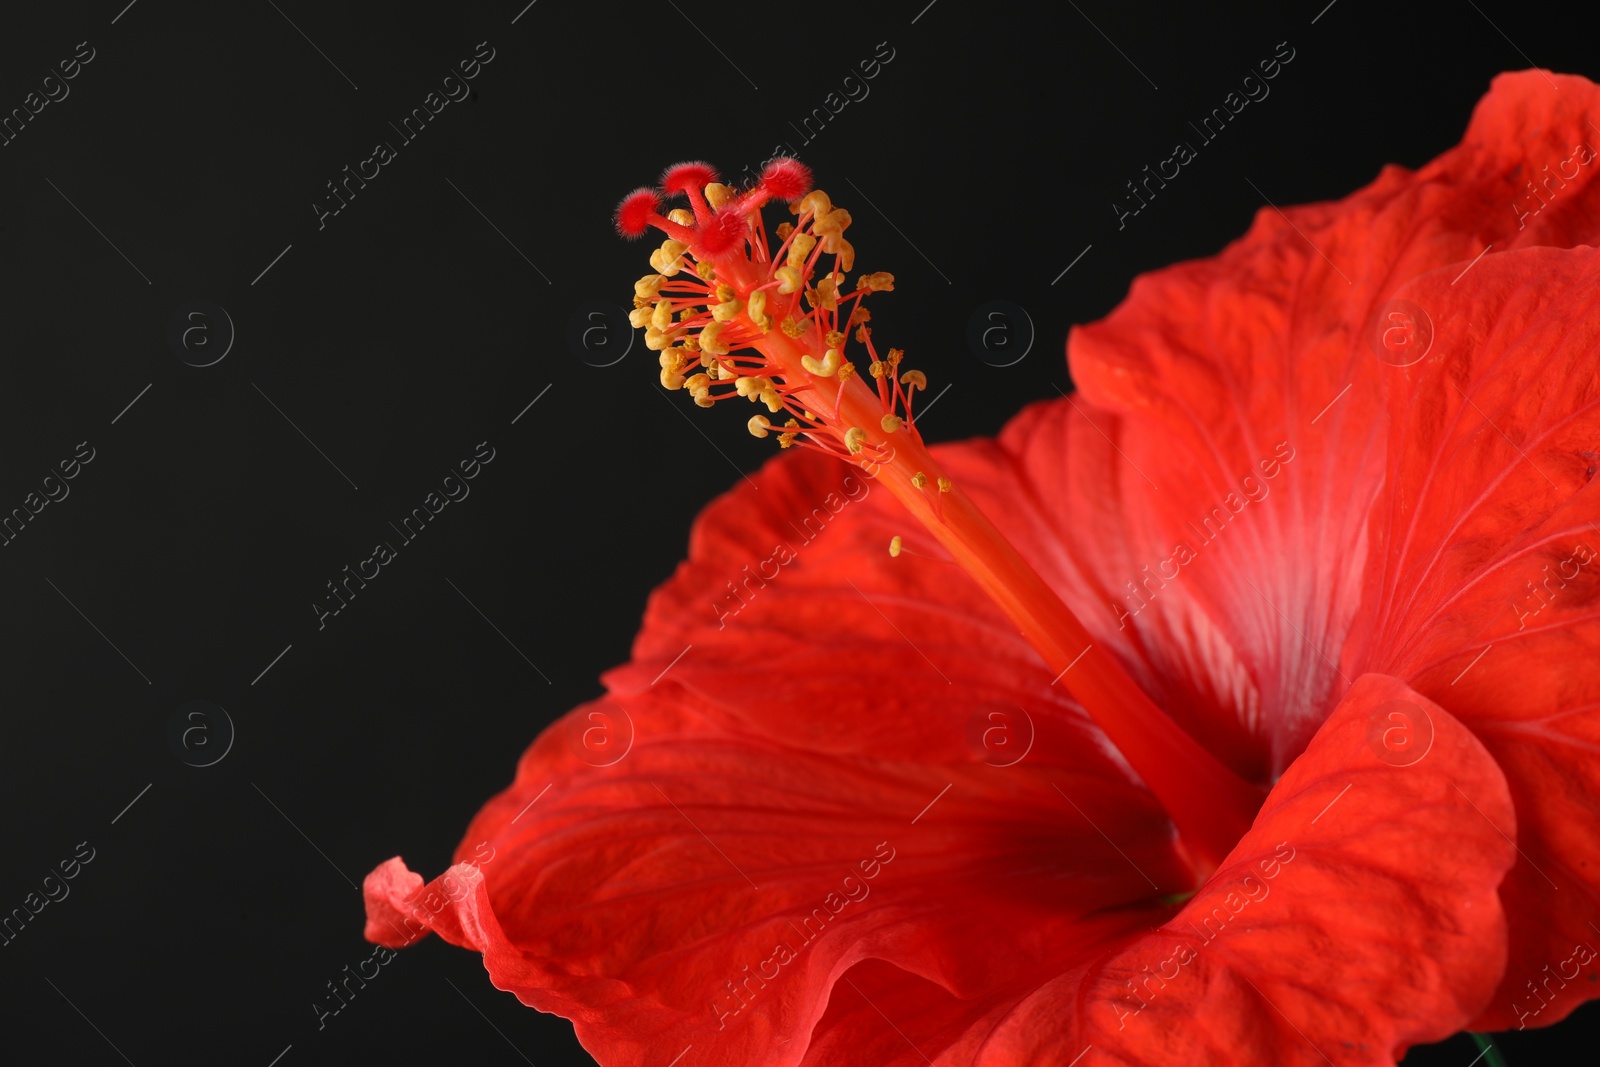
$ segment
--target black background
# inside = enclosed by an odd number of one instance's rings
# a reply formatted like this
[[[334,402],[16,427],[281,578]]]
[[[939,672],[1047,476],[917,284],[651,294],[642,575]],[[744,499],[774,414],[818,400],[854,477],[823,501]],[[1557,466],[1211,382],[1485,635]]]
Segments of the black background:
[[[4,731],[0,738],[0,910],[10,912],[83,840],[96,857],[0,954],[7,1058],[16,1062],[301,1065],[364,1062],[583,1063],[570,1027],[492,989],[475,955],[431,941],[404,952],[319,1032],[312,1002],[364,956],[360,877],[396,852],[428,876],[441,872],[477,806],[510,780],[515,758],[542,726],[598,690],[597,673],[625,658],[648,591],[672,571],[696,511],[773,451],[721,411],[702,413],[657,387],[655,359],[626,336],[593,334],[587,364],[567,341],[574,310],[594,300],[625,308],[650,246],[621,243],[609,226],[616,198],[681,158],[709,158],[734,175],[788,142],[854,217],[859,270],[893,270],[899,291],[873,302],[878,336],[910,351],[942,395],[919,425],[933,440],[994,433],[1018,407],[1068,384],[1061,349],[1068,325],[1105,315],[1139,272],[1220,249],[1264,206],[1345,196],[1391,161],[1417,166],[1455,143],[1494,72],[1533,65],[1600,76],[1593,46],[1555,9],[1494,0],[1409,6],[1365,0],[1260,5],[1006,4],[950,0],[821,5],[502,3],[406,5],[101,0],[8,12],[0,39],[0,113],[10,113],[86,40],[95,58],[0,151],[0,511],[17,506],[84,440],[96,458],[0,555]],[[1285,40],[1296,57],[1215,143],[1119,232],[1111,201]],[[470,489],[322,630],[310,605],[485,439],[497,452]],[[321,221],[312,206],[346,165],[355,166],[482,41],[494,50],[465,101],[450,105],[338,214]],[[1021,362],[991,367],[964,343],[970,316],[995,298],[1025,308],[1037,334]],[[175,709],[198,698],[224,707],[238,733],[223,760],[189,767],[167,740]],[[237,334],[224,360],[195,368],[167,340],[174,310],[196,299],[224,308]],[[1596,1032],[1593,1005],[1559,1028],[1505,1039],[1511,1063],[1551,1063]],[[893,50],[867,88],[805,145],[793,128],[867,58]],[[1467,1065],[1477,1050],[1460,1037],[1406,1062]],[[215,311],[190,341],[223,342]]]

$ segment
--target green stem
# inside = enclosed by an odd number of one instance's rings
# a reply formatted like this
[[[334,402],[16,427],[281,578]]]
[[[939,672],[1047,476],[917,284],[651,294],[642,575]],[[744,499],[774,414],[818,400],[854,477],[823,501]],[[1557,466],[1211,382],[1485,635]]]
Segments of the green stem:
[[[1468,1032],[1468,1034],[1484,1054],[1480,1057],[1486,1067],[1508,1067],[1507,1062],[1489,1036],[1476,1032]]]

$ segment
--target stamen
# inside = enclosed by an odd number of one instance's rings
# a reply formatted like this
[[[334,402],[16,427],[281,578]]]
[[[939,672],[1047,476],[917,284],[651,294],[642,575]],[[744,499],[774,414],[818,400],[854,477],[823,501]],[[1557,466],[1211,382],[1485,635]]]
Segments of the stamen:
[[[776,431],[779,447],[812,447],[868,469],[920,520],[967,573],[994,598],[1162,802],[1183,838],[1203,862],[1218,863],[1250,826],[1264,793],[1235,774],[1164,715],[1108,651],[1095,645],[1081,622],[947,475],[925,446],[912,414],[914,396],[929,387],[923,371],[901,368],[901,349],[878,355],[864,302],[870,293],[894,291],[894,278],[887,271],[861,274],[853,291],[842,291],[856,252],[844,235],[853,219],[812,184],[809,170],[794,159],[770,162],[753,188],[740,192],[717,182],[710,166],[693,162],[668,169],[661,193],[687,196],[693,210],[661,212],[662,194],[643,188],[626,196],[617,210],[617,228],[628,237],[654,227],[667,238],[649,257],[656,273],[637,281],[631,323],[645,329],[646,347],[661,352],[661,384],[671,390],[685,389],[700,408],[739,396],[790,416],[780,427],[759,413],[745,423],[750,433],[763,439]],[[779,246],[770,247],[760,211],[771,200],[787,200],[794,220],[775,227]],[[867,356],[870,381],[855,373],[848,331]],[[903,542],[899,535],[891,540],[890,556],[899,556]],[[698,361],[702,371],[686,377],[682,372]],[[832,256],[831,266],[817,273],[823,256]],[[930,475],[939,491],[926,493]]]

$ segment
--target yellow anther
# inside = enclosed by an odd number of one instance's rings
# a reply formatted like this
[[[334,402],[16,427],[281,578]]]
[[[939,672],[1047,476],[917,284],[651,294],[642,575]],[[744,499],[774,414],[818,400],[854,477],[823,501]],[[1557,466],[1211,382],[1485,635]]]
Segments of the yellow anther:
[[[727,355],[730,351],[729,347],[720,340],[720,333],[723,328],[722,322],[716,320],[703,328],[699,334],[699,346],[702,351],[718,356]]]
[[[771,424],[765,416],[758,414],[750,418],[747,423],[747,428],[752,435],[758,438],[765,438],[772,428]]]
[[[783,295],[789,295],[801,290],[805,279],[799,267],[787,266],[778,267],[773,276],[779,281],[778,292]]]
[[[820,361],[809,355],[802,355],[801,360],[802,367],[811,374],[823,377],[831,377],[837,374],[842,362],[842,356],[838,349],[830,348],[825,351],[824,358]]]
[[[646,347],[651,350],[660,351],[670,346],[674,339],[672,335],[653,326],[646,327],[645,338]]]
[[[662,386],[669,390],[677,390],[683,388],[686,380],[678,368],[664,366],[660,373],[660,381]]]
[[[659,274],[652,273],[643,277],[636,282],[634,288],[636,296],[642,296],[647,298],[652,302],[659,298],[660,289],[666,278]]]
[[[679,313],[678,318],[680,322],[686,322],[693,318],[699,313],[699,309],[694,307],[686,307]]]
[[[678,273],[682,265],[680,258],[688,246],[681,242],[672,239],[668,239],[650,255],[650,262],[659,274],[670,277]]]
[[[672,326],[672,306],[670,300],[663,298],[655,305],[650,321],[652,326],[656,329],[664,332],[670,330]]]
[[[689,391],[697,397],[710,394],[711,378],[706,373],[698,373],[686,379],[685,386]]]
[[[854,268],[854,252],[853,245],[847,240],[842,237],[834,235],[826,235],[823,240],[824,251],[837,256],[837,268],[845,272]]]
[[[880,378],[884,377],[887,371],[887,366],[882,360],[874,360],[869,364],[869,369],[872,377],[876,378]]]
[[[837,377],[842,381],[846,380],[851,376],[856,373],[856,366],[851,362],[847,360],[841,364],[837,373]]]
[[[772,387],[771,381],[764,377],[741,376],[736,378],[735,385],[737,395],[748,398],[753,402],[758,399],[761,393]]]
[[[827,347],[842,347],[845,342],[845,335],[838,331],[829,331],[824,336],[824,342]]]
[[[857,328],[856,339],[859,343],[866,344],[870,337],[870,330],[867,326],[863,325]]]
[[[694,353],[700,350],[699,342],[697,337],[693,335],[687,335],[682,338],[681,343],[686,352]]]
[[[819,189],[814,189],[799,201],[790,207],[791,213],[798,216],[809,212],[819,214],[827,213],[832,210],[831,202],[826,193]]]
[[[661,368],[681,368],[686,362],[682,350],[678,348],[671,348],[661,351],[658,360]]]
[[[629,312],[629,320],[631,325],[636,328],[643,328],[650,325],[653,311],[652,305],[646,303],[644,307],[637,307]]]
[[[885,414],[881,419],[880,424],[885,433],[893,433],[900,429],[903,424],[903,419],[893,414]]]
[[[921,489],[925,488],[927,481],[925,473],[918,471],[912,476],[911,481],[914,487]]]
[[[701,366],[708,371],[712,370],[719,365],[717,359],[712,353],[704,351],[700,351],[698,361]]]
[[[633,301],[633,307],[636,309],[649,309],[653,308],[653,298],[639,294],[635,294]]]
[[[898,366],[902,361],[904,354],[902,350],[895,348],[890,348],[886,358],[891,367]]]
[[[781,328],[784,334],[793,339],[797,339],[804,335],[810,324],[810,319],[797,321],[791,317],[782,321]]]
[[[848,211],[841,208],[834,208],[828,212],[817,215],[812,224],[812,230],[822,238],[825,251],[830,251],[827,241],[829,237],[840,238],[843,232],[853,221]]]
[[[889,554],[893,557],[897,557],[901,554],[903,541],[901,535],[896,535],[892,537],[889,548]]]
[[[787,240],[790,234],[794,232],[794,225],[789,222],[785,221],[778,224],[775,230],[777,236],[780,241]]]
[[[813,307],[821,307],[831,311],[837,309],[838,303],[838,286],[833,276],[828,276],[818,282],[815,290],[807,293]]]
[[[766,290],[757,290],[751,294],[747,304],[746,312],[751,322],[755,325],[764,333],[770,330],[771,324],[771,318],[765,311],[767,299]]]
[[[813,230],[821,239],[823,253],[840,256],[840,269],[848,270],[853,267],[853,248],[843,236],[843,232],[851,223],[851,217],[847,211],[837,208],[825,214],[819,214],[813,222]]]
[[[859,276],[857,283],[858,288],[871,292],[882,291],[894,291],[894,278],[891,272],[875,272]]]
[[[868,322],[871,318],[871,311],[862,304],[859,301],[852,312],[846,326],[852,326]]]
[[[715,277],[714,265],[708,260],[701,260],[696,263],[695,270],[696,275],[709,284]]]
[[[788,266],[802,268],[818,240],[808,232],[801,232],[794,237],[788,249],[786,261]]]
[[[850,212],[830,205],[828,211],[821,211],[816,217],[816,221],[811,222],[811,228],[820,234],[843,234],[850,225]]]
[[[726,302],[735,299],[737,295],[737,291],[731,286],[724,283],[717,286],[715,292],[715,297],[718,302]]]
[[[714,378],[724,381],[733,380],[738,377],[737,372],[719,363],[715,367],[713,373]]]
[[[909,370],[900,376],[900,383],[911,389],[920,389],[925,391],[928,386],[926,375],[918,370]]]
[[[861,427],[850,427],[844,435],[844,442],[849,452],[853,454],[861,453],[864,449],[864,444],[866,440],[866,433]]]
[[[715,305],[712,309],[713,320],[718,323],[726,323],[732,321],[742,311],[744,306],[742,302],[736,299],[732,299]]]
[[[946,477],[940,477],[938,480],[938,488],[941,493],[950,493],[952,489],[953,485],[952,481]]]
[[[705,197],[708,203],[715,211],[737,197],[737,191],[733,186],[717,183],[710,183],[704,187]]]
[[[774,389],[770,387],[761,393],[759,398],[767,407],[770,412],[776,413],[784,409],[784,404],[781,395]]]
[[[828,211],[817,215],[812,225],[815,232],[821,235],[838,235],[851,225],[853,220],[849,212],[841,208],[833,207]]]
[[[677,208],[670,211],[667,216],[671,221],[684,226],[692,226],[696,223],[693,214],[688,210],[681,208]]]

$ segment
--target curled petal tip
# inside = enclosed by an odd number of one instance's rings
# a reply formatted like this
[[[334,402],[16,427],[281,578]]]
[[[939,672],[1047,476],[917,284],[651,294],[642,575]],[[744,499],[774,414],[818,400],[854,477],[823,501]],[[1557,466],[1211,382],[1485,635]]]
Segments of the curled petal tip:
[[[407,902],[424,884],[421,876],[409,870],[402,859],[396,855],[383,863],[365,877],[362,889],[367,918],[364,935],[368,941],[390,948],[405,947],[416,935],[407,931],[406,921],[411,917]]]

